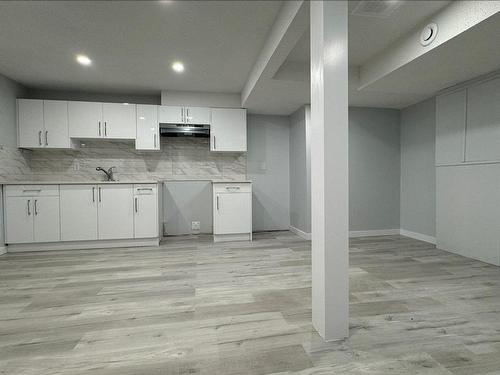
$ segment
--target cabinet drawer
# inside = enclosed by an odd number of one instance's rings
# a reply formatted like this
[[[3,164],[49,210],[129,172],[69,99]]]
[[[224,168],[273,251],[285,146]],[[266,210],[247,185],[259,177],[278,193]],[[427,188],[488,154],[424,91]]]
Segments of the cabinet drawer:
[[[218,183],[214,184],[214,192],[217,193],[246,193],[251,192],[251,184],[249,183]]]
[[[4,187],[5,197],[13,197],[32,196],[30,197],[39,196],[59,196],[59,185],[8,185]]]
[[[155,195],[157,191],[157,185],[155,184],[135,184],[134,187],[134,195]]]

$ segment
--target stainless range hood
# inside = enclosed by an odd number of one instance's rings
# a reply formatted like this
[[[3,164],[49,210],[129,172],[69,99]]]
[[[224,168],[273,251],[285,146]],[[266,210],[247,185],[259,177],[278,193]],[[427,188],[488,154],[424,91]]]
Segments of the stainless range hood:
[[[160,135],[163,137],[181,137],[185,136],[200,137],[210,137],[210,125],[180,124],[172,124],[160,123]]]

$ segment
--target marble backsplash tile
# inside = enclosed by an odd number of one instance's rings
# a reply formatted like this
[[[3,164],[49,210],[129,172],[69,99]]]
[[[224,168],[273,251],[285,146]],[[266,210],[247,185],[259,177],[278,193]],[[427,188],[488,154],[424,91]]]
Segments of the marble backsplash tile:
[[[116,167],[115,175],[117,179],[129,180],[150,179],[222,179],[233,180],[246,179],[246,153],[214,153],[209,151],[209,138],[189,138],[161,138],[161,151],[157,152],[139,151],[135,150],[133,142],[109,141],[86,141],[85,146],[75,150],[41,150],[25,151],[14,148],[0,147],[0,180],[19,180],[28,179],[45,181],[52,180],[103,180],[103,175],[95,170],[98,165],[107,168],[112,166]]]

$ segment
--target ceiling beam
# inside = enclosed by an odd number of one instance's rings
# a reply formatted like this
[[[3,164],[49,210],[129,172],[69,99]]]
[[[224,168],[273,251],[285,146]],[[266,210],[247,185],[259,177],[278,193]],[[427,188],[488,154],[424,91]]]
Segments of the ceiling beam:
[[[243,108],[252,94],[254,93],[257,86],[264,81],[271,79],[283,63],[300,38],[309,26],[309,2],[302,0],[288,1],[284,3],[278,14],[267,39],[253,67],[241,94],[241,99]]]
[[[499,12],[500,12],[500,1],[454,1],[430,19],[429,18],[428,23],[432,22],[438,24],[438,32],[435,40],[429,46],[422,46],[419,41],[421,29],[425,24],[418,27],[409,34],[394,45],[378,54],[360,67],[360,77],[358,89],[369,89],[371,85],[389,75],[393,72],[454,38],[464,32]]]

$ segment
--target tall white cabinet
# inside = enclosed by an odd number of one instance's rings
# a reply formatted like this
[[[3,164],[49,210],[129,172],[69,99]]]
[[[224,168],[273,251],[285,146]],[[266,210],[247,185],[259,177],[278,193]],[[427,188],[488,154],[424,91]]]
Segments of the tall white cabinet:
[[[252,187],[251,183],[223,183],[213,182],[213,230],[215,242],[241,240],[252,240]]]

